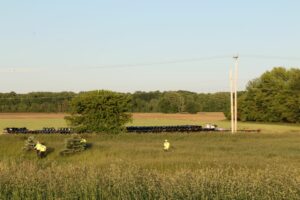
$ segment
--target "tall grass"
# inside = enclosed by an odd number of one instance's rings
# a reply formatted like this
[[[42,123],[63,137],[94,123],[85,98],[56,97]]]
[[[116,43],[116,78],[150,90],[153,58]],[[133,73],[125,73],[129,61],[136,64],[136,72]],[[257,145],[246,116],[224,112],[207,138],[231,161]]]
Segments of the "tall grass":
[[[21,150],[28,135],[0,135],[0,199],[77,199],[300,199],[300,125],[274,124],[240,123],[240,128],[263,129],[261,134],[215,134],[191,133],[153,134],[83,135],[94,146],[86,151],[72,156],[63,157],[58,154],[65,146],[65,140],[71,137],[67,135],[34,135],[40,141],[46,143],[47,147],[54,149],[45,159],[38,159],[34,152],[25,152]],[[28,119],[10,120],[0,120],[0,127],[9,126],[26,126],[30,128],[40,128],[44,126],[55,127],[64,126],[64,119]],[[194,124],[204,123],[180,119],[137,119],[133,121],[133,125],[153,125]],[[172,148],[170,152],[163,152],[162,147],[164,139],[169,139]],[[215,122],[222,127],[228,127],[230,122],[224,121]]]
[[[177,134],[151,134],[147,135],[133,134],[123,134],[115,136],[107,135],[85,135],[88,141],[93,143],[92,148],[86,151],[73,156],[65,157],[59,156],[59,150],[64,149],[64,140],[71,136],[53,135],[41,135],[35,136],[41,141],[46,142],[48,147],[56,149],[44,159],[38,159],[33,152],[26,153],[21,151],[26,136],[16,135],[0,135],[0,199],[300,199],[300,138],[298,134],[239,134],[235,135],[225,134]],[[169,139],[173,147],[170,152],[162,152],[162,143],[165,138]]]
[[[26,161],[19,163],[2,164],[0,168],[0,198],[3,199],[290,199],[300,199],[299,176],[300,170],[292,167],[275,168],[271,166],[260,170],[253,170],[246,168],[235,169],[230,167],[216,169],[212,168],[205,168],[194,170],[185,169],[179,170],[173,173],[166,173],[159,171],[146,169],[135,166],[122,163],[113,163],[105,167],[100,168],[91,166],[77,165],[60,166],[54,163],[48,166]]]

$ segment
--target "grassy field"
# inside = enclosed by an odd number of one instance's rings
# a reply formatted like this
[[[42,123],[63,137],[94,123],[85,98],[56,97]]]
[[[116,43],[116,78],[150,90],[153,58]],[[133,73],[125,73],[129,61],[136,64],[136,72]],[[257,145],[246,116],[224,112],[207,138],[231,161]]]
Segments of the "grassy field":
[[[240,128],[262,129],[262,133],[248,134],[201,133],[186,134],[182,133],[160,134],[142,134],[96,135],[92,134],[83,136],[92,144],[92,148],[78,154],[66,157],[60,156],[59,152],[64,148],[65,140],[72,136],[56,135],[38,135],[34,137],[54,149],[45,159],[38,159],[34,152],[27,152],[21,151],[27,136],[21,135],[0,135],[0,199],[300,199],[300,126],[284,124],[270,124],[240,123]],[[220,113],[203,113],[195,115],[134,114],[133,125],[140,125],[200,124],[213,121],[223,127],[228,127],[229,124]],[[19,126],[26,126],[30,128],[40,128],[46,125],[56,127],[65,126],[62,115],[15,115],[3,114],[0,118],[0,128],[10,125]],[[169,139],[172,147],[170,152],[163,152],[162,145],[164,139]]]
[[[210,113],[188,114],[176,114],[146,113],[133,113],[133,122],[127,125],[137,125],[135,126],[144,125],[187,125],[185,124],[194,125],[203,125],[207,123],[214,123],[221,127],[226,128],[230,128],[230,122],[225,119],[223,113]],[[4,113],[0,114],[0,130],[2,130],[6,127],[26,127],[30,129],[40,129],[44,127],[66,127],[67,125],[64,119],[65,114],[54,114],[32,113]],[[265,133],[300,133],[300,124],[296,125],[292,124],[272,123],[274,124],[266,123],[259,123],[239,122],[239,129],[259,129]]]

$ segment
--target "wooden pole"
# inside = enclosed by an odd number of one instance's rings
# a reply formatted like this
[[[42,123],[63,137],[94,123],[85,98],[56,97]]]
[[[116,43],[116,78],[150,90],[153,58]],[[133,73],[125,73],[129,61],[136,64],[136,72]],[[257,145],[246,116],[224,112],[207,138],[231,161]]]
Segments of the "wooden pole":
[[[235,59],[235,71],[234,86],[234,129],[236,133],[237,131],[237,108],[238,104],[237,99],[237,87],[238,71],[238,62],[239,57],[238,55],[234,57]]]
[[[230,84],[230,98],[231,114],[231,132],[234,133],[234,109],[233,105],[234,107],[233,100],[233,74],[232,67],[231,67],[229,76]]]

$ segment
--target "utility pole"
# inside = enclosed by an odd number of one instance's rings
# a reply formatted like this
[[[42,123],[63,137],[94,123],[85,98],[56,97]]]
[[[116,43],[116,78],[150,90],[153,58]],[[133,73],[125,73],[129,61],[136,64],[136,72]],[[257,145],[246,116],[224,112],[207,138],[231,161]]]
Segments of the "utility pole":
[[[230,102],[231,110],[230,108],[231,112],[231,132],[234,133],[234,111],[233,96],[233,67],[231,67],[230,70],[229,81],[230,79]]]
[[[235,59],[235,63],[234,72],[235,76],[234,77],[231,81],[233,86],[233,89],[231,91],[231,95],[234,96],[234,106],[233,103],[233,99],[231,96],[231,110],[235,110],[233,111],[234,115],[232,121],[232,123],[234,119],[234,122],[231,127],[233,131],[231,132],[236,133],[238,129],[237,128],[237,105],[238,107],[237,100],[237,89],[238,71],[239,57],[238,55],[233,57]],[[233,74],[231,75],[232,77],[233,75]]]

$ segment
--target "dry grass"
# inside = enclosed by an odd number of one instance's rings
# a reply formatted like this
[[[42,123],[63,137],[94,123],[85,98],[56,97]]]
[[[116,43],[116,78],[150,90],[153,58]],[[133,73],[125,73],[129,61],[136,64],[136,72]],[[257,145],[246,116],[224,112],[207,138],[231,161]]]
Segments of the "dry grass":
[[[217,169],[213,168],[205,168],[194,170],[183,169],[175,172],[171,175],[130,165],[123,163],[112,163],[104,168],[97,168],[93,166],[85,166],[82,164],[56,167],[56,163],[45,165],[37,165],[31,162],[24,162],[1,166],[0,183],[6,186],[0,189],[0,199],[92,199],[150,199],[220,199],[224,200],[239,199],[278,199],[295,200],[299,199],[299,170],[291,167],[275,169],[271,167],[255,171],[244,168],[240,168],[235,170],[229,167]]]
[[[300,148],[299,125],[278,124],[239,123],[240,128],[259,128],[264,131],[259,134],[238,134],[234,135],[217,133],[213,134],[196,133],[188,134],[181,133],[163,134],[139,134],[99,135],[91,134],[83,136],[94,145],[91,149],[76,155],[68,157],[63,157],[58,154],[65,146],[64,141],[71,136],[65,135],[35,135],[37,139],[55,150],[44,159],[39,160],[33,152],[26,153],[21,150],[27,135],[0,135],[0,199],[290,199],[300,199]],[[193,115],[187,114],[133,113],[133,125],[202,124],[206,122],[216,123],[222,127],[228,127],[229,123],[221,113],[201,113]],[[46,126],[56,127],[65,126],[64,114],[19,113],[0,115],[0,127],[11,126],[26,127],[34,129]],[[161,147],[165,138],[171,142],[172,148],[170,152],[164,152]]]
[[[152,113],[133,113],[133,119],[171,119],[180,120],[199,121],[219,121],[224,120],[226,119],[223,113],[221,112],[210,112],[212,113],[204,112],[200,112],[202,113],[192,114],[174,114]],[[63,119],[67,114],[63,113],[0,113],[0,119]]]
[[[92,134],[83,136],[93,143],[92,148],[84,152],[68,157],[61,157],[58,152],[64,148],[64,140],[70,137],[62,135],[40,135],[34,136],[54,149],[45,159],[38,159],[34,152],[24,153],[22,149],[26,136],[20,135],[0,135],[0,199],[286,199],[291,200],[300,198],[300,149],[299,145],[300,139],[298,134],[288,134],[284,135],[272,134],[238,134],[234,135],[226,134],[174,134],[143,134],[98,135]],[[170,141],[173,148],[168,152],[162,151],[162,143],[166,138]]]
[[[133,113],[133,118],[134,120],[147,119],[151,119],[176,120],[198,121],[196,122],[204,121],[209,121],[213,122],[225,120],[226,119],[223,113],[221,112],[213,112],[209,113],[201,112],[202,113],[192,114],[173,114],[153,113]]]
[[[0,113],[0,119],[63,119],[66,115],[67,114],[61,113]]]
[[[207,123],[214,123],[221,127],[226,128],[230,128],[230,122],[225,119],[223,113],[209,113],[187,114],[173,114],[151,113],[133,113],[133,122],[127,125],[139,126],[152,125],[203,125]],[[40,129],[44,127],[63,127],[67,126],[67,125],[64,119],[65,114],[45,113],[0,113],[0,130],[3,130],[6,127],[26,127],[30,129]],[[300,133],[300,124],[267,123],[257,123],[239,122],[239,129],[259,129],[263,132],[268,133],[276,133],[280,134],[293,133]]]

